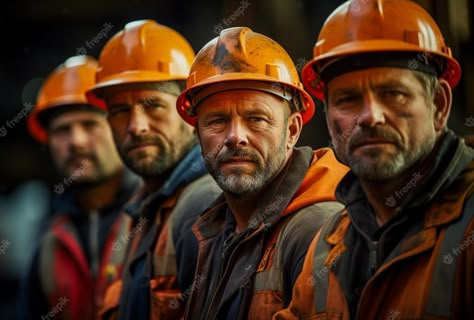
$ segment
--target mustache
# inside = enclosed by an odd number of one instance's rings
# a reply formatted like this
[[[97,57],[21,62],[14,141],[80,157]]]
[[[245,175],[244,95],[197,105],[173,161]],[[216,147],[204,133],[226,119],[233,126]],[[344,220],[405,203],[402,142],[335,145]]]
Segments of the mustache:
[[[232,158],[241,158],[255,162],[259,162],[260,160],[258,156],[253,152],[249,150],[241,149],[227,149],[219,154],[216,158],[216,161],[219,163],[225,162]]]
[[[391,130],[381,127],[375,127],[371,128],[361,127],[360,130],[355,132],[351,137],[348,142],[348,146],[350,150],[352,150],[359,145],[364,143],[364,141],[371,139],[380,139],[394,144],[399,147],[404,146],[399,135]]]
[[[156,136],[150,136],[143,135],[139,136],[132,136],[130,140],[126,142],[123,146],[125,150],[129,150],[139,146],[148,145],[148,144],[161,146],[164,144],[163,143],[160,137]]]
[[[70,165],[76,162],[77,160],[77,158],[84,158],[87,160],[95,162],[96,161],[96,157],[95,154],[86,152],[78,151],[74,151],[70,153],[70,155],[65,159],[64,163],[67,165]]]

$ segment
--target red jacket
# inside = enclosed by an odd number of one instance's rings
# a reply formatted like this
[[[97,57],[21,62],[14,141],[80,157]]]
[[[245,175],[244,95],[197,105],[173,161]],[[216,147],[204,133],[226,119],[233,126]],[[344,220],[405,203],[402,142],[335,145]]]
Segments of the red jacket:
[[[19,315],[19,319],[35,319],[44,317],[73,320],[90,320],[97,319],[97,311],[102,302],[102,298],[107,287],[120,272],[124,253],[114,249],[114,240],[124,235],[127,231],[130,220],[127,216],[121,214],[122,207],[138,184],[138,177],[125,169],[121,184],[113,201],[103,208],[94,212],[85,212],[78,206],[73,191],[69,190],[54,199],[52,207],[54,214],[41,241],[22,289]]]
[[[102,299],[106,289],[110,284],[115,275],[121,272],[121,264],[124,256],[121,251],[113,250],[114,240],[118,237],[125,235],[128,229],[130,218],[122,214],[113,225],[108,235],[99,264],[97,274],[92,271],[84,255],[76,230],[67,216],[59,216],[54,220],[50,229],[44,237],[40,251],[40,277],[52,314],[61,314],[60,318],[73,320],[96,319],[98,308],[102,303]]]

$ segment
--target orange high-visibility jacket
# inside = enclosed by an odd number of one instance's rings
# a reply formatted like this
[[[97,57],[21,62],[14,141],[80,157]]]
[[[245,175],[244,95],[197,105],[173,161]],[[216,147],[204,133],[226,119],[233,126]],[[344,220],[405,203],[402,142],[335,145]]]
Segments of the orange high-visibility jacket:
[[[247,229],[237,235],[238,239],[226,240],[224,246],[230,248],[227,252],[223,251],[227,258],[222,258],[216,249],[223,244],[220,240],[226,226],[226,216],[227,206],[224,197],[220,197],[200,218],[192,228],[199,241],[199,253],[194,284],[190,290],[185,319],[199,319],[203,320],[220,319],[270,319],[273,314],[289,304],[293,283],[301,270],[303,260],[309,244],[323,222],[330,216],[342,209],[342,205],[335,201],[335,186],[349,169],[336,161],[332,150],[325,148],[314,151],[306,147],[296,149],[285,168],[264,191],[255,207],[255,211]]]
[[[394,244],[394,248],[377,266],[377,258],[370,259],[369,248],[363,249],[367,253],[354,256],[354,243],[362,237],[360,227],[354,225],[351,209],[355,204],[349,204],[346,211],[332,218],[320,231],[309,248],[302,271],[295,285],[292,302],[289,307],[275,315],[274,320],[291,319],[418,319],[474,319],[474,150],[449,134],[437,158],[438,168],[421,189],[430,192],[423,192],[398,210],[401,216],[404,212],[408,222],[396,230],[403,230],[399,242]],[[356,272],[365,272],[355,265],[368,258],[376,265],[373,273],[360,291],[348,291],[350,275]],[[352,312],[348,300],[351,296],[357,296]]]

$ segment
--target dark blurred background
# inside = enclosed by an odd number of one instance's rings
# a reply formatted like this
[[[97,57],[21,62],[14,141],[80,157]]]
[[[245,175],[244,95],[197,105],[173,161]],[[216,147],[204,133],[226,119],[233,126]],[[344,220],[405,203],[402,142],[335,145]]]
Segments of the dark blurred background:
[[[223,28],[234,26],[247,26],[276,40],[287,49],[299,70],[312,57],[312,49],[324,20],[343,1],[331,0],[228,0],[164,1],[134,0],[130,1],[94,0],[69,1],[49,0],[42,1],[19,0],[3,5],[0,15],[2,50],[0,77],[1,98],[0,117],[0,319],[14,319],[15,290],[18,286],[18,278],[24,271],[32,251],[38,240],[38,227],[45,216],[53,185],[61,180],[56,175],[47,149],[32,139],[26,129],[24,116],[35,102],[37,92],[44,78],[57,66],[71,56],[79,54],[98,56],[103,45],[128,22],[140,19],[152,19],[175,29],[187,38],[196,52]],[[472,0],[418,0],[420,4],[429,11],[438,23],[448,43],[463,69],[462,81],[454,91],[454,102],[449,123],[450,128],[460,135],[474,135],[474,36]],[[316,116],[305,126],[299,144],[316,148],[329,146],[329,138],[321,106],[317,104]],[[91,42],[106,25],[110,31],[97,44]],[[15,118],[15,124],[11,127],[6,124]]]

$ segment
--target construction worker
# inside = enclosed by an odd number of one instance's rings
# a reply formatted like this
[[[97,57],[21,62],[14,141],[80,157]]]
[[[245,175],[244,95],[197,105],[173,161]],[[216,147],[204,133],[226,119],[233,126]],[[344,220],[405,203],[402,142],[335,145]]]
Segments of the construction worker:
[[[346,204],[346,209],[327,222],[312,242],[300,276],[296,283],[290,308],[276,315],[275,319],[327,318],[350,319],[474,319],[474,195],[474,150],[446,127],[451,107],[452,90],[460,80],[461,68],[446,45],[439,28],[427,12],[413,1],[353,0],[343,4],[332,13],[323,26],[314,49],[314,58],[302,70],[303,84],[312,94],[326,103],[327,121],[337,157],[352,169],[337,186],[337,199]]]
[[[51,220],[47,224],[46,232],[40,241],[24,286],[21,299],[20,311],[22,319],[94,319],[106,288],[111,283],[107,268],[109,260],[116,263],[115,267],[119,268],[122,258],[121,253],[113,251],[113,242],[115,238],[125,235],[126,218],[121,214],[121,208],[139,184],[139,178],[125,169],[116,150],[110,128],[107,122],[104,110],[87,102],[85,94],[86,89],[94,84],[97,62],[94,58],[86,56],[76,56],[68,59],[54,70],[45,80],[38,94],[36,105],[28,119],[28,127],[32,136],[48,147],[55,165],[62,178],[54,187],[55,197],[52,204]]]
[[[189,43],[175,30],[151,20],[142,20],[129,23],[106,43],[100,54],[95,86],[87,93],[89,101],[108,109],[108,120],[111,126],[118,151],[125,164],[144,179],[144,185],[125,209],[135,222],[121,249],[127,248],[123,277],[117,279],[107,292],[101,314],[104,319],[179,319],[184,312],[185,299],[180,290],[184,291],[191,287],[197,249],[197,242],[192,233],[191,226],[199,215],[218,195],[221,191],[206,171],[193,128],[180,118],[176,109],[176,99],[185,86],[185,81],[195,54]],[[191,254],[183,257],[182,250],[184,246]]]
[[[310,242],[323,222],[342,207],[334,198],[335,187],[348,168],[337,162],[329,147],[314,151],[308,147],[295,148],[303,126],[314,115],[314,103],[299,81],[297,69],[286,51],[274,40],[244,27],[224,29],[220,35],[206,44],[196,56],[187,81],[187,89],[179,96],[177,105],[180,116],[195,127],[207,168],[224,192],[192,227],[199,242],[199,255],[192,290],[188,290],[188,303],[184,319],[269,319],[276,312],[289,304],[294,282],[301,269],[303,260]]]

